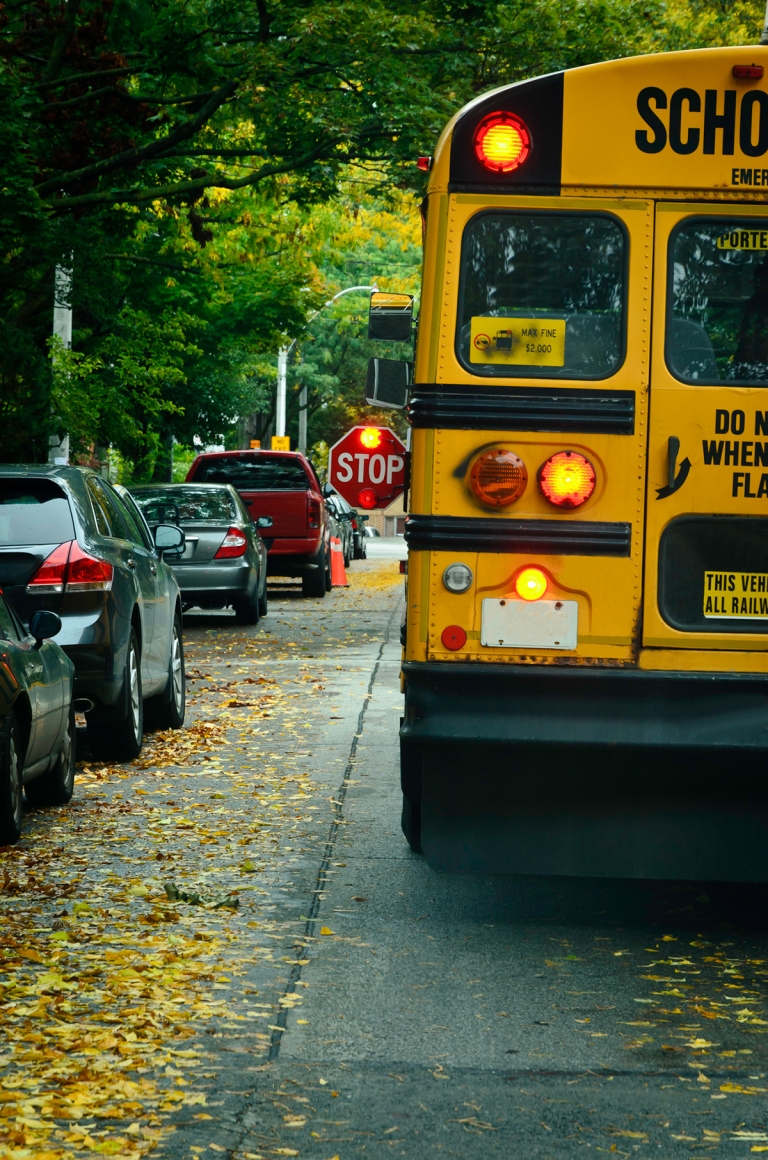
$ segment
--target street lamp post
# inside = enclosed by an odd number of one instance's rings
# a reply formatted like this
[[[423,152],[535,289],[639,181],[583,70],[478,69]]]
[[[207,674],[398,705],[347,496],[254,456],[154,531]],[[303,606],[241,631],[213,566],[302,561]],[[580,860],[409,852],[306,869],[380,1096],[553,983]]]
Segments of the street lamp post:
[[[297,337],[286,347],[279,348],[278,357],[276,412],[276,436],[284,436],[286,431],[287,364],[290,354],[297,342]],[[307,417],[308,395],[307,387],[303,386],[299,396],[299,427],[298,450],[306,454],[307,444]],[[375,292],[378,288],[375,284],[353,286],[340,291],[313,313],[307,321],[307,327],[321,311],[335,303],[340,297],[353,292]]]

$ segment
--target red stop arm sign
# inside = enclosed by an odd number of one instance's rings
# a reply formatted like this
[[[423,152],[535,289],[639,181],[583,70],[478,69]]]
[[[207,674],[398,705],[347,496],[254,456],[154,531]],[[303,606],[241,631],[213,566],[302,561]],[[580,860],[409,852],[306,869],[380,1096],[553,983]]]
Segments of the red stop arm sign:
[[[329,451],[329,482],[352,506],[367,509],[383,509],[404,492],[407,454],[405,444],[390,428],[357,426],[351,429]]]

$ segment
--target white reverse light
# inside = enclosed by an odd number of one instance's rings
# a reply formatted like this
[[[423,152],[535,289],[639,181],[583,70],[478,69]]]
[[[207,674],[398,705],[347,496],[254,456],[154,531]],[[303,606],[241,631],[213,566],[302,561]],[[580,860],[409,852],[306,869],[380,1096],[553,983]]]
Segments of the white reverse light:
[[[466,565],[462,563],[453,563],[446,568],[443,574],[443,583],[448,590],[454,593],[462,593],[468,590],[473,582],[473,574],[471,569]]]

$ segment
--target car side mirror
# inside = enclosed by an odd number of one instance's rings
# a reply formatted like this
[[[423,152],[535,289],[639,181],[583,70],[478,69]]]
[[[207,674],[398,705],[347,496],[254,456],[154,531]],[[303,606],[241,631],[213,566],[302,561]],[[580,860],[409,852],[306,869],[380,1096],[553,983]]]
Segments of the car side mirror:
[[[409,387],[411,383],[411,363],[397,360],[370,358],[368,364],[365,399],[370,406],[403,409],[407,404]]]
[[[256,527],[260,529],[266,529],[272,527],[274,518],[268,515],[258,516],[255,521]]]
[[[361,521],[365,522],[369,521],[370,517],[368,514],[358,514],[357,518]]]
[[[185,534],[182,529],[174,525],[166,524],[160,524],[155,527],[153,532],[155,545],[159,553],[180,553],[185,543]]]
[[[61,618],[54,612],[47,610],[38,610],[32,615],[29,626],[29,632],[35,639],[35,648],[40,648],[44,640],[54,637],[61,631],[62,625]]]
[[[376,292],[371,293],[369,312],[368,339],[391,342],[409,342],[412,336],[413,296],[406,294]]]
[[[325,498],[329,497],[335,494],[335,490],[330,483],[326,483],[323,488],[322,493]]]

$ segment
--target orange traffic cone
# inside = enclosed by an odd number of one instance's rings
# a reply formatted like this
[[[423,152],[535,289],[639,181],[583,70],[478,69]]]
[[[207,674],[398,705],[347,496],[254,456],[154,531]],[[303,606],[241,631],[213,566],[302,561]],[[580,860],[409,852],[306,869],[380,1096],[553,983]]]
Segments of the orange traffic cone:
[[[343,549],[341,541],[338,537],[332,537],[330,542],[331,544],[331,571],[332,587],[344,587],[348,586],[344,564]]]

